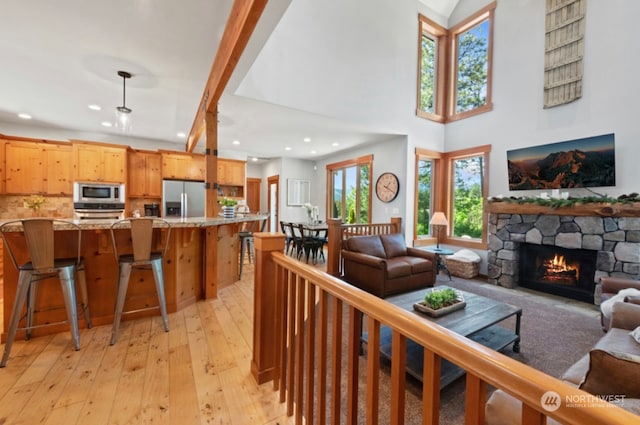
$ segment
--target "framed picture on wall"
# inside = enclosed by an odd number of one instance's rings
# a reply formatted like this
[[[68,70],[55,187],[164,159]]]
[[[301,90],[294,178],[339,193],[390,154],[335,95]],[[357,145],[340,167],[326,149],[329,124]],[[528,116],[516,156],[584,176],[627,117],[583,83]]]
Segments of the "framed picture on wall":
[[[287,206],[301,206],[305,204],[310,202],[310,190],[311,182],[310,180],[292,179],[287,179]]]

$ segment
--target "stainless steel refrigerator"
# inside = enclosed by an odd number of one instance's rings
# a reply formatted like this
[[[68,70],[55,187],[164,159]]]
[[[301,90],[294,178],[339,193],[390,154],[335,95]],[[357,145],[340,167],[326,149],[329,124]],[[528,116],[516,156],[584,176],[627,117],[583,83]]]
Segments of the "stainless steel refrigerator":
[[[163,180],[163,217],[201,217],[205,216],[205,193],[204,182],[194,181],[172,180]]]

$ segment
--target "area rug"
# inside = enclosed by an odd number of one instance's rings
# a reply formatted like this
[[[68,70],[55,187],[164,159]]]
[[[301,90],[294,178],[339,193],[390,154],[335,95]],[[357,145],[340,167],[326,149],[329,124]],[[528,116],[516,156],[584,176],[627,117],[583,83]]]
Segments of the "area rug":
[[[600,326],[597,306],[595,306],[551,296],[542,296],[532,291],[507,289],[488,284],[480,280],[470,280],[453,277],[450,282],[447,277],[438,276],[437,285],[445,285],[484,296],[521,307],[523,311],[521,327],[521,348],[519,353],[514,353],[510,346],[502,351],[506,355],[552,376],[559,378],[566,369],[586,353],[599,340],[603,333]],[[446,425],[464,424],[464,403],[465,379],[463,377],[441,390],[440,424]],[[422,423],[421,410],[421,383],[408,376],[407,381],[406,408],[406,424],[418,424]],[[380,377],[380,397],[379,424],[389,423],[390,397],[390,365],[382,361]],[[366,416],[366,355],[362,355],[359,364],[359,400],[358,423],[363,423]],[[513,330],[515,317],[500,324]],[[345,387],[346,378],[344,375],[341,385]],[[344,340],[343,353],[348,348]],[[492,392],[494,388],[488,388],[488,395]],[[343,335],[346,334],[346,319]],[[343,397],[347,390],[343,388]]]

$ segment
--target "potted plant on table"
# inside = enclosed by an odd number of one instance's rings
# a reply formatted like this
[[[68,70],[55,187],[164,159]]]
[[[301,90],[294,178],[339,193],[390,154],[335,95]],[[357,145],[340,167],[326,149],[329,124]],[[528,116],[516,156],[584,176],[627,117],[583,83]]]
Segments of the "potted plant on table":
[[[425,313],[433,317],[438,317],[451,312],[456,311],[465,307],[466,303],[459,292],[451,288],[434,289],[434,288],[425,294],[424,299],[422,302],[414,304],[414,309],[420,312]]]
[[[218,203],[223,206],[222,207],[223,218],[234,218],[235,216],[235,209],[237,204],[237,200],[230,198],[226,197],[218,199]]]

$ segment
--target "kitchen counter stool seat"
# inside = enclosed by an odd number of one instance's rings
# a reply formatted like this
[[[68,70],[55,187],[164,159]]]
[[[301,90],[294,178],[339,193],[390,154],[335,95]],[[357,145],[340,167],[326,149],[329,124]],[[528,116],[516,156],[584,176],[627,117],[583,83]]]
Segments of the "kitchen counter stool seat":
[[[167,250],[171,231],[171,225],[163,219],[157,218],[131,218],[117,221],[111,225],[111,234],[115,256],[119,266],[119,273],[115,311],[110,345],[114,345],[117,340],[131,273],[132,269],[152,269],[158,300],[158,306],[153,308],[159,308],[161,313],[165,331],[169,332],[164,286],[162,261]],[[116,231],[120,229],[130,230],[130,239],[132,252],[122,252],[123,247],[118,241]],[[161,231],[165,231],[162,236],[164,240],[159,242],[156,238],[160,236]],[[153,249],[160,244],[160,249]]]
[[[85,273],[81,254],[81,231],[79,226],[68,220],[42,218],[14,220],[3,223],[0,227],[0,232],[11,261],[19,272],[17,288],[9,324],[7,338],[0,367],[5,367],[18,329],[25,330],[27,340],[31,337],[32,328],[68,322],[70,325],[73,342],[76,350],[80,350],[80,340],[78,324],[78,305],[76,299],[76,275],[81,297],[81,304],[87,327],[91,328]],[[38,284],[43,280],[57,277],[59,278],[68,320],[62,322],[34,325],[33,318],[36,311],[36,305]],[[54,224],[61,224],[64,228],[76,233],[77,255],[71,258],[55,258],[56,254]],[[16,226],[22,226],[28,257],[24,262],[18,263],[17,256],[24,257],[18,247],[18,243],[7,234],[18,232]],[[18,328],[19,323],[26,316],[26,323],[24,327]],[[26,303],[26,315],[22,315]]]

